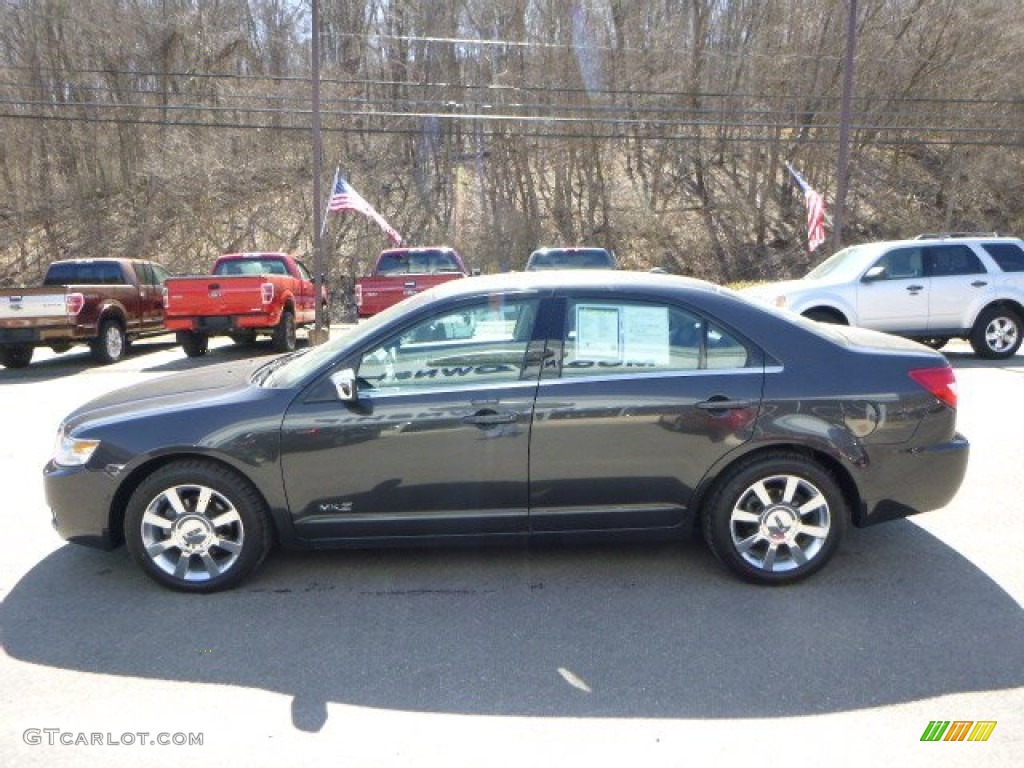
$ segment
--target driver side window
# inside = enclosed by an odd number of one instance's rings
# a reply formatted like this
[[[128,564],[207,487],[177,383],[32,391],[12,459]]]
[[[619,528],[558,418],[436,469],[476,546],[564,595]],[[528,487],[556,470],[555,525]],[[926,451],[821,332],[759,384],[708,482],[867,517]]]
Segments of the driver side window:
[[[876,262],[875,266],[884,267],[884,279],[915,279],[923,276],[923,268],[922,249],[918,247],[907,247],[894,249],[886,253]]]
[[[363,355],[358,374],[360,392],[397,392],[428,387],[501,384],[520,380],[524,373],[526,353],[537,312],[537,300],[508,301],[496,298],[428,317],[392,336]]]

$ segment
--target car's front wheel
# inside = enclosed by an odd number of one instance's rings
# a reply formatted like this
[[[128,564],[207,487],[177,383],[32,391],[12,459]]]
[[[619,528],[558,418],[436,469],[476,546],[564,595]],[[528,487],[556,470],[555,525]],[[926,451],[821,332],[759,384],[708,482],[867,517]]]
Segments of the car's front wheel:
[[[988,359],[1004,359],[1013,356],[1021,346],[1021,319],[1014,311],[998,307],[989,307],[979,315],[970,334],[969,340],[973,350],[980,357]]]
[[[709,499],[703,523],[705,538],[711,550],[726,566],[748,581],[771,585],[789,584],[806,577],[823,567],[836,551],[846,525],[848,509],[840,488],[830,473],[816,463],[795,454],[774,454],[739,465],[727,473]]]
[[[214,592],[235,586],[250,574],[266,556],[271,540],[265,504],[256,489],[246,480],[228,468],[201,460],[177,461],[162,467],[141,483],[130,499],[125,516],[125,539],[133,558],[148,576],[164,586],[187,592]]]

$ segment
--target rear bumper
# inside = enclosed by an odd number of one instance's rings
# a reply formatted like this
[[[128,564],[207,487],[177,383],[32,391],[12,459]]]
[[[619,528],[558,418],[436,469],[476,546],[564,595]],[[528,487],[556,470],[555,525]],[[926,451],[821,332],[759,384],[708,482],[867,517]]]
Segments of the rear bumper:
[[[258,329],[271,330],[280,322],[280,310],[271,314],[251,314],[212,316],[204,316],[181,318],[166,318],[165,324],[169,331],[189,331],[210,336],[225,334],[238,330]]]
[[[870,466],[864,471],[870,475],[870,482],[863,485],[871,488],[872,498],[865,497],[860,513],[854,515],[854,524],[863,527],[944,507],[952,500],[960,488],[966,472],[969,454],[969,441],[958,433],[948,442],[920,448],[871,452]]]

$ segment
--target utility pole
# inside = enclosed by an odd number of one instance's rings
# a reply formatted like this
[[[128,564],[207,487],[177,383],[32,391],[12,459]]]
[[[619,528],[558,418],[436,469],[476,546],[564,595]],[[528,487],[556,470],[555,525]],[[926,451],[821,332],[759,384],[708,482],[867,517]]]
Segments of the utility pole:
[[[325,213],[321,210],[322,196],[321,180],[323,163],[320,104],[320,17],[318,0],[311,0],[312,7],[311,18],[312,29],[311,42],[311,86],[312,100],[311,111],[313,164],[313,240],[316,306],[315,324],[309,340],[311,345],[318,345],[329,339],[329,318],[326,318],[322,298],[325,292],[326,270],[323,246],[322,217]]]
[[[833,250],[838,251],[842,246],[842,233],[845,204],[848,189],[849,141],[856,39],[857,0],[847,0],[849,5],[846,35],[846,47],[843,74],[842,99],[841,105],[839,131],[838,176],[836,202],[832,213],[833,229]]]

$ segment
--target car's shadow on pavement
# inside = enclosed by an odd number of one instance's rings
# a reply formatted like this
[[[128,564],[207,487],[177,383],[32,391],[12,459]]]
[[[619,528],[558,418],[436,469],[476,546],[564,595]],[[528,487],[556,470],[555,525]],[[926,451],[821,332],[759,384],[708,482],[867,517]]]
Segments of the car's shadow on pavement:
[[[1024,685],[1024,616],[1018,604],[970,562],[910,521],[900,521],[872,529],[851,531],[833,564],[811,580],[791,588],[760,588],[740,583],[725,573],[697,541],[684,544],[454,550],[428,549],[273,555],[252,580],[233,592],[192,597],[163,590],[143,577],[123,551],[109,554],[66,545],[39,563],[9,592],[0,610],[5,652],[25,662],[100,674],[260,688],[293,696],[292,725],[308,732],[324,726],[328,702],[409,711],[518,716],[660,718],[756,718],[818,714],[900,703],[960,692],[1008,689]]]
[[[172,349],[176,346],[173,342],[160,340],[142,340],[131,343],[122,360],[109,366],[98,363],[85,346],[77,346],[68,351],[43,358],[34,359],[28,367],[12,369],[0,367],[0,383],[7,381],[48,380],[69,377],[91,370],[101,371],[113,368],[122,364],[135,365],[147,355]]]

